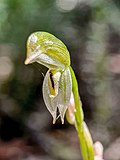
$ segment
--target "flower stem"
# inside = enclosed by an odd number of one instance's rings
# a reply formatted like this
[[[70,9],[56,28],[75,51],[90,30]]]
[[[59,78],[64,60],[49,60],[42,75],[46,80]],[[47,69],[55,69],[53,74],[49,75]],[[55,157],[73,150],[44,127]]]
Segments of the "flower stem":
[[[93,144],[91,136],[87,126],[84,121],[84,117],[82,108],[82,104],[80,100],[78,89],[78,86],[76,78],[73,70],[71,66],[70,68],[71,75],[72,81],[72,90],[74,98],[75,106],[75,113],[74,111],[75,119],[75,125],[74,123],[79,138],[81,151],[83,159],[84,160],[94,160],[94,155]]]

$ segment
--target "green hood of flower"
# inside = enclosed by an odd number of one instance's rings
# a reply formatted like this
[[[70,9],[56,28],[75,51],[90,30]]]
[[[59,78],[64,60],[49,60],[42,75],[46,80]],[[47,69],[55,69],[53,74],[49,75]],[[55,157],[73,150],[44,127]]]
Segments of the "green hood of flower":
[[[50,69],[63,69],[69,66],[70,64],[70,59],[69,52],[67,48],[62,41],[57,38],[49,33],[45,32],[36,32],[32,34],[31,34],[28,39],[27,44],[27,58],[25,62],[25,64],[36,62],[42,64]]]

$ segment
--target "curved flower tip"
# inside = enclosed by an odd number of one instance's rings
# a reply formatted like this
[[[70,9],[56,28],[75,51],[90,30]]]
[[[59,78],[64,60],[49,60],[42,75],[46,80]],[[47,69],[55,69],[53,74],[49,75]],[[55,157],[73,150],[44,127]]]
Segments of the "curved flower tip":
[[[63,71],[56,71],[58,72],[51,70],[53,71],[49,70],[48,71],[45,76],[43,83],[43,96],[45,103],[47,107],[47,108],[53,117],[53,125],[56,122],[57,110],[58,109],[61,119],[62,124],[64,124],[64,119],[65,113],[67,109],[68,105],[69,104],[72,90],[72,84],[70,72],[69,68],[68,68]]]
[[[70,64],[70,59],[69,52],[63,42],[57,38],[53,35],[49,33],[45,32],[35,32],[30,35],[27,41],[27,59],[25,60],[25,64],[34,63],[32,62],[37,62],[45,66],[50,69],[63,69],[69,66]]]
[[[53,114],[52,112],[51,114],[53,118],[53,124],[57,123],[56,122],[56,110]]]
[[[56,122],[56,118],[53,118],[53,124],[57,123]]]

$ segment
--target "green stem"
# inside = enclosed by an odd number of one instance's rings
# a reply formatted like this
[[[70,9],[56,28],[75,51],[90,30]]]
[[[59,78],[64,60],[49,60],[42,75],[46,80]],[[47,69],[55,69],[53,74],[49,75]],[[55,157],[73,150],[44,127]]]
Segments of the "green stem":
[[[93,144],[91,136],[87,127],[87,126],[84,121],[84,117],[82,108],[82,104],[80,100],[78,89],[78,86],[77,81],[73,70],[70,66],[70,70],[72,79],[72,90],[74,98],[75,104],[75,114],[74,112],[75,118],[75,127],[77,131],[80,143],[81,152],[84,160],[94,160],[94,155]]]

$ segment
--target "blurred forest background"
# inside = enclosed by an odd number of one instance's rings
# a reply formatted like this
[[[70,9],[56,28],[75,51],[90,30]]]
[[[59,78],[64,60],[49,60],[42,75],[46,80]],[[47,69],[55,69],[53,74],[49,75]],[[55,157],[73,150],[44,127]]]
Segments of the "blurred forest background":
[[[37,31],[46,31],[52,33],[64,42],[67,46],[71,55],[71,64],[75,71],[79,86],[79,90],[85,115],[85,119],[90,129],[94,142],[98,140],[101,141],[104,146],[104,154],[105,160],[120,160],[120,92],[120,0],[0,0],[0,159],[3,160],[80,160],[81,158],[79,148],[79,144],[76,132],[73,126],[69,125],[66,120],[65,125],[62,125],[59,119],[55,125],[52,124],[52,118],[50,114],[47,110],[43,101],[42,94],[42,84],[46,68],[41,65],[37,65],[35,64],[27,66],[24,65],[24,61],[26,56],[26,40],[31,33]]]

